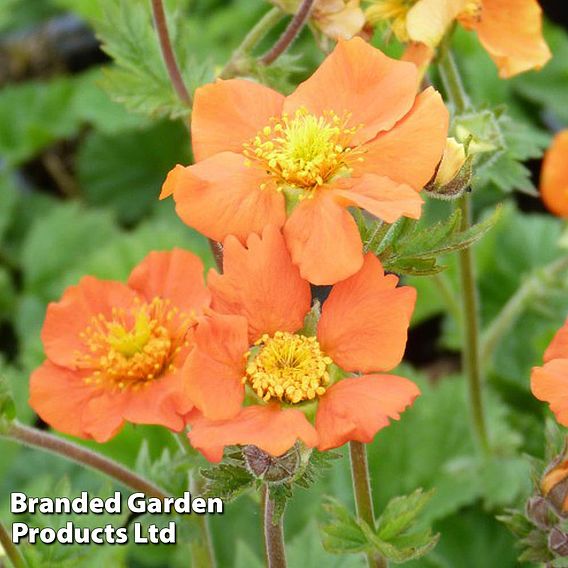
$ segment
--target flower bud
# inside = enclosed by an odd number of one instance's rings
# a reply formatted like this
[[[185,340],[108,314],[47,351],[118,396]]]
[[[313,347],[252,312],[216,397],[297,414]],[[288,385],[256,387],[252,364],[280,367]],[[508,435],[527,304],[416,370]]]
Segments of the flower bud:
[[[533,496],[527,501],[526,508],[526,515],[531,522],[540,529],[547,529],[554,525],[556,521],[556,516],[550,511],[550,505],[545,498],[538,496]]]
[[[566,450],[565,453],[553,462],[545,471],[541,480],[541,490],[542,494],[557,513],[563,517],[568,516],[568,459],[566,459]]]
[[[548,538],[548,547],[551,552],[558,556],[563,557],[568,557],[568,534],[556,527],[551,529]]]
[[[304,450],[298,443],[281,456],[275,457],[268,454],[259,448],[253,445],[246,445],[243,450],[243,455],[247,469],[254,477],[268,483],[278,484],[292,481],[304,468],[309,458],[311,451]]]
[[[463,144],[452,137],[447,139],[446,147],[434,178],[425,188],[433,197],[437,197],[443,199],[454,199],[460,196],[466,191],[470,184],[472,175],[472,170],[471,159],[467,156],[466,148]]]

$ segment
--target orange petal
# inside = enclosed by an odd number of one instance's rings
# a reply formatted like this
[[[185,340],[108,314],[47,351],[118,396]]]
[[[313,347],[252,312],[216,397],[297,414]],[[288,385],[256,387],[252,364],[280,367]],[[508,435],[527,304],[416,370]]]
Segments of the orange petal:
[[[483,0],[482,12],[479,22],[474,23],[473,27],[477,32],[480,41],[498,67],[501,78],[507,78],[534,68],[538,69],[545,65],[552,55],[542,35],[542,10],[536,0]]]
[[[533,367],[531,375],[531,389],[534,396],[538,399],[549,403],[550,408],[555,415],[558,422],[564,426],[568,426],[568,359],[554,359],[545,364],[543,367]]]
[[[263,170],[255,166],[245,167],[245,159],[242,155],[225,152],[186,168],[176,176],[176,189],[174,193],[177,213],[185,223],[214,240],[222,241],[231,233],[243,242],[250,233],[259,233],[268,223],[281,227],[286,219],[284,195],[275,191]],[[260,188],[266,182],[270,184],[263,191]]]
[[[285,112],[292,113],[299,108],[304,107],[312,113],[317,114],[332,110],[341,115],[345,112],[352,113],[350,125],[362,125],[353,138],[353,144],[359,144],[374,137],[378,132],[388,130],[411,109],[416,95],[417,69],[413,64],[392,59],[358,37],[347,41],[341,40],[333,51],[308,80],[298,86],[295,92],[286,99],[284,106]]]
[[[540,184],[541,197],[546,206],[551,212],[560,217],[568,218],[568,129],[556,135],[551,146],[546,153],[543,162]]]
[[[301,411],[294,409],[282,409],[276,404],[264,406],[251,406],[244,408],[234,419],[218,421],[206,420],[198,420],[193,426],[189,435],[190,443],[210,461],[215,462],[221,461],[224,447],[230,445],[245,445],[252,444],[273,456],[280,456],[290,449],[300,439],[307,447],[317,446],[318,438],[316,431]]]
[[[389,418],[398,420],[401,412],[413,403],[420,393],[418,387],[410,380],[395,375],[369,375],[360,377],[344,379],[332,386],[320,399],[316,416],[316,427],[319,437],[318,450],[323,451],[338,447],[349,441],[371,442],[378,431],[389,425]]]
[[[544,359],[545,363],[555,359],[568,359],[568,319],[556,334],[544,354]]]
[[[298,265],[303,278],[316,285],[331,284],[348,277],[354,273],[361,267],[363,258],[361,238],[356,223],[350,214],[336,201],[332,189],[317,190],[313,198],[303,200],[294,210],[284,227],[284,235],[294,263]]]
[[[48,358],[55,363],[72,369],[76,369],[77,352],[83,353],[87,348],[80,336],[91,323],[93,318],[101,314],[107,319],[111,318],[113,308],[123,308],[127,309],[132,305],[137,294],[125,285],[119,282],[99,280],[93,277],[88,276],[81,279],[78,285],[67,288],[59,302],[49,304],[41,334],[45,352]]]
[[[388,177],[397,182],[407,184],[420,191],[432,177],[442,157],[445,148],[448,129],[449,114],[439,93],[432,88],[428,88],[417,97],[415,105],[408,115],[390,131],[379,136],[362,147],[365,151],[362,162],[356,165],[354,175],[370,173]]]
[[[48,360],[32,373],[30,380],[30,397],[29,404],[42,419],[56,430],[71,435],[87,439],[94,438],[98,440],[98,430],[93,432],[86,429],[84,423],[84,412],[87,405],[92,399],[100,395],[100,391],[84,383],[88,373],[75,371],[55,365]],[[102,442],[113,436],[122,426],[123,422],[120,416],[104,416],[110,433],[105,431]]]
[[[258,131],[268,124],[270,118],[281,114],[284,97],[275,91],[258,83],[241,79],[231,79],[206,85],[197,89],[195,93],[191,123],[192,143],[195,160],[200,161],[224,151],[241,152],[244,144],[256,135]]]
[[[249,348],[246,319],[240,316],[215,314],[202,318],[196,329],[194,337],[195,346],[187,358],[183,370],[187,395],[196,407],[208,418],[215,420],[233,418],[239,411],[244,398],[244,387],[241,380],[245,373],[246,354]]]
[[[223,276],[211,270],[208,277],[208,285],[213,293],[213,308],[221,313],[242,315],[248,320],[249,336],[252,344],[264,333],[272,335],[277,331],[286,331],[293,332],[302,327],[304,318],[310,308],[311,296],[309,283],[301,278],[298,268],[293,265],[281,232],[273,226],[268,226],[263,232],[262,238],[256,235],[249,236],[246,248],[234,237],[228,237],[224,243]]]
[[[173,306],[187,312],[195,311],[201,313],[202,309],[210,304],[211,296],[204,283],[203,264],[199,257],[187,251],[177,248],[169,252],[152,252],[146,256],[144,260],[134,268],[128,280],[128,285],[142,295],[149,301],[157,297],[171,300]]]
[[[413,188],[407,185],[395,182],[388,178],[372,174],[366,174],[359,178],[351,181],[355,182],[354,186],[347,190],[335,190],[336,194],[346,199],[348,207],[354,205],[365,210],[388,223],[393,223],[403,216],[415,219],[420,218],[423,200]]]
[[[322,308],[322,314],[318,327],[318,339],[323,350],[342,368],[347,371],[373,372],[390,370],[400,363],[406,346],[407,332],[416,299],[416,292],[414,288],[404,286],[397,288],[398,278],[393,275],[385,275],[380,262],[375,256],[369,253],[365,257],[364,265],[360,271],[348,279],[335,285]]]

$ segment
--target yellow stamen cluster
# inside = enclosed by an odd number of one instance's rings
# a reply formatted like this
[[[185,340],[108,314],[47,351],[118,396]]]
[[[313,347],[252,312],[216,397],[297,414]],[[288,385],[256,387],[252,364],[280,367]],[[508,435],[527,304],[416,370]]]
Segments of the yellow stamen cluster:
[[[396,37],[401,41],[405,42],[409,40],[406,24],[407,15],[411,8],[415,5],[418,0],[374,0],[366,11],[366,16],[367,20],[370,24],[375,25],[384,22],[390,22],[390,28]]]
[[[294,404],[313,399],[324,394],[330,382],[328,367],[333,361],[321,351],[318,341],[315,337],[307,337],[286,332],[276,332],[273,337],[265,334],[255,343],[255,348],[246,354],[250,359],[246,367],[246,376],[242,378],[244,384],[249,383],[258,397],[268,402],[274,398],[286,403]]]
[[[362,151],[349,145],[353,135],[360,127],[348,127],[351,116],[348,112],[341,116],[332,111],[325,111],[321,117],[311,114],[304,108],[299,108],[291,118],[285,113],[279,118],[272,118],[269,125],[264,127],[252,140],[244,144],[244,154],[247,159],[246,164],[250,166],[254,162],[258,163],[275,178],[277,189],[282,190],[287,186],[309,191],[321,186],[335,176],[348,174],[351,170],[350,164]],[[260,189],[266,188],[264,183]],[[308,192],[304,197],[310,197]]]
[[[167,299],[155,298],[147,304],[136,299],[132,309],[113,308],[111,318],[107,319],[102,313],[95,316],[80,337],[86,348],[86,352],[76,352],[78,365],[82,368],[94,370],[85,380],[89,384],[96,384],[107,388],[130,389],[136,390],[169,371],[175,371],[175,358],[186,344],[187,331],[195,321],[194,316],[183,313]]]

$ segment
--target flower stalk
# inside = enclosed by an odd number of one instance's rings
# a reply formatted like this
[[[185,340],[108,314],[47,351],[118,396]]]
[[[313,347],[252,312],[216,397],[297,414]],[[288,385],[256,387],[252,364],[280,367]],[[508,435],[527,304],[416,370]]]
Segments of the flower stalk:
[[[229,60],[219,75],[220,78],[225,79],[231,78],[238,73],[238,69],[239,61],[256,46],[277,23],[285,16],[279,8],[274,7],[262,17],[248,33],[242,42],[233,53]]]
[[[315,0],[303,0],[298,10],[281,36],[270,50],[266,54],[261,57],[260,62],[265,65],[270,65],[287,50],[300,33],[308,20]]]
[[[366,448],[365,444],[352,440],[349,444],[351,471],[357,514],[358,518],[366,523],[374,532],[375,528],[375,520],[368,467]],[[387,568],[388,564],[386,559],[377,552],[373,551],[366,554],[369,568]]]
[[[192,98],[185,85],[174,53],[169,34],[166,17],[162,0],[152,0],[152,11],[157,34],[159,39],[162,55],[172,84],[179,98],[186,106],[191,107],[192,103]]]
[[[17,546],[12,541],[10,534],[1,521],[0,523],[0,544],[14,568],[27,568],[28,564],[27,563]]]
[[[472,428],[477,445],[482,453],[487,456],[490,452],[490,446],[486,423],[482,387],[482,370],[480,352],[480,326],[478,293],[475,280],[474,260],[471,248],[467,248],[458,252],[459,264],[462,311],[462,336],[463,340],[462,355],[462,366],[467,379]],[[449,100],[452,104],[456,114],[464,113],[470,106],[470,101],[464,88],[458,68],[448,45],[442,49],[439,64],[439,72]],[[472,205],[471,194],[466,191],[456,202],[461,211],[461,230],[466,231],[472,226]]]
[[[261,500],[264,502],[263,521],[266,559],[268,568],[286,568],[287,564],[284,540],[283,515],[282,513],[275,522],[275,502],[271,499],[269,490],[267,486],[264,489],[264,498]]]
[[[63,457],[93,470],[98,471],[119,482],[126,487],[142,492],[149,497],[165,498],[169,496],[164,490],[118,463],[108,458],[81,446],[37,429],[26,426],[14,421],[6,433],[1,433],[0,437],[32,447],[40,449]]]

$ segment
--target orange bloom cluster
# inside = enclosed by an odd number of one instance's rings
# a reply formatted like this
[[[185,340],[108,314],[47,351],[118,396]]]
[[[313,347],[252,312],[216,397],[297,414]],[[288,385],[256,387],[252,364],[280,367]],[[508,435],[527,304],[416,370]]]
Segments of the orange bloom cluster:
[[[394,32],[402,41],[418,42],[423,47],[417,50],[413,48],[412,53],[419,65],[433,56],[433,51],[441,41],[453,22],[457,21],[466,29],[475,31],[481,43],[496,64],[502,77],[507,78],[528,70],[542,67],[551,57],[550,51],[542,35],[542,11],[537,0],[372,0],[372,5],[367,12],[367,16],[371,22],[390,21]]]
[[[193,329],[198,318],[210,304],[210,293],[203,282],[203,264],[195,255],[178,249],[170,253],[152,253],[132,271],[127,284],[84,277],[78,285],[68,288],[60,301],[49,305],[41,334],[47,361],[32,374],[30,388],[30,404],[42,419],[60,431],[80,437],[105,442],[115,435],[126,422],[161,425],[180,431],[185,423],[181,416],[193,407],[187,396],[181,368],[192,345]]]
[[[417,292],[411,287],[397,287],[398,277],[384,274],[379,260],[371,254],[366,255],[363,265],[357,273],[334,286],[324,304],[315,330],[302,329],[311,305],[310,287],[293,263],[281,233],[271,225],[263,231],[262,237],[251,234],[245,247],[234,237],[226,238],[224,273],[210,272],[208,281],[215,313],[203,317],[195,332],[195,346],[189,355],[184,369],[188,392],[197,410],[188,418],[193,427],[189,435],[191,443],[211,461],[220,461],[225,445],[252,444],[273,455],[283,455],[299,438],[307,446],[324,450],[337,447],[351,440],[368,442],[420,394],[416,385],[407,379],[382,373],[398,365],[404,353],[408,327]]]
[[[330,284],[345,279],[361,269],[364,260],[358,227],[347,208],[358,206],[390,224],[403,216],[419,218],[422,202],[419,192],[433,176],[444,151],[448,126],[448,113],[439,94],[431,88],[416,96],[417,70],[413,64],[390,59],[358,37],[348,41],[340,41],[334,51],[311,77],[287,97],[259,84],[239,79],[222,81],[199,88],[195,94],[191,128],[195,164],[188,167],[177,166],[170,173],[163,187],[161,198],[174,194],[178,215],[188,224],[217,242],[234,234],[243,244],[250,233],[259,233],[269,223],[283,228],[287,245],[304,278],[315,284]]]
[[[541,197],[547,208],[553,213],[561,217],[568,218],[568,130],[565,130],[556,135],[551,146],[545,155],[543,163],[540,184]]]
[[[531,390],[535,397],[542,401],[548,402],[560,425],[568,426],[568,319],[564,325],[556,334],[544,355],[544,366],[533,368],[531,376]]]

